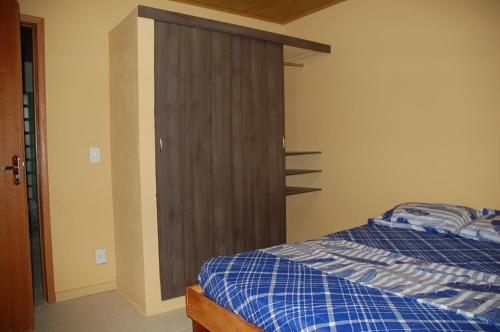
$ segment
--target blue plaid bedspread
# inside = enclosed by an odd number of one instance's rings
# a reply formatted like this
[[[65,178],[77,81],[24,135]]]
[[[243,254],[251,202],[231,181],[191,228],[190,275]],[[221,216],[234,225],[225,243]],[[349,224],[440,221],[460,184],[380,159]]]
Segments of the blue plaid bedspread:
[[[227,257],[217,257],[205,262],[198,278],[206,295],[214,301],[266,331],[405,331],[409,330],[424,331],[470,331],[485,330],[498,331],[499,327],[493,323],[467,317],[453,311],[440,309],[425,303],[419,303],[415,298],[405,297],[350,281],[342,277],[326,273],[302,263],[261,251],[255,251]],[[328,235],[330,239],[344,240],[424,260],[500,275],[500,246],[462,238],[452,235],[443,235],[372,225],[365,225],[357,228]]]

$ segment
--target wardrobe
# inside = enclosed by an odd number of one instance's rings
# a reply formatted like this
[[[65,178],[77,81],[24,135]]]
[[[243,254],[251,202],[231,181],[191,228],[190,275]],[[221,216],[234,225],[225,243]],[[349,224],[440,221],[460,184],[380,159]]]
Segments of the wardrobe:
[[[327,53],[331,51],[329,45],[148,7],[140,7],[110,33],[111,152],[118,288],[130,298],[147,297],[148,275],[137,270],[147,270],[152,257],[159,267],[151,267],[152,273],[158,272],[162,300],[182,296],[186,286],[197,283],[197,274],[202,263],[213,256],[227,255],[285,243],[285,196],[284,69],[283,45]],[[148,255],[155,246],[158,253]],[[140,281],[147,285],[141,291]]]

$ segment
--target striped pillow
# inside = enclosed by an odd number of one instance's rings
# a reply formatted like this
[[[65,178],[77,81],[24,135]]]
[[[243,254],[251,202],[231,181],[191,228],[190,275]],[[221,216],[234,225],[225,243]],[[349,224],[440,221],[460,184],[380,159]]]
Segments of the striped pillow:
[[[477,240],[486,242],[490,242],[500,244],[500,213],[498,214],[493,214],[487,215],[471,223],[460,229],[458,235],[464,237]]]
[[[458,234],[459,230],[466,225],[481,217],[481,211],[467,207],[445,204],[415,203],[413,202],[401,204],[386,212],[381,217],[370,220],[370,222],[377,224],[400,228],[410,229],[430,232]]]

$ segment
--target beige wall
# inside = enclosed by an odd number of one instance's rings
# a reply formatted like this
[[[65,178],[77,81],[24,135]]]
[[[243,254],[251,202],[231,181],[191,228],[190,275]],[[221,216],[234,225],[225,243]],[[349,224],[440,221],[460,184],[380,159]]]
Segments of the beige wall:
[[[160,281],[156,200],[155,153],[154,124],[154,21],[150,19],[138,18],[135,10],[130,16],[113,29],[109,36],[110,64],[110,93],[112,176],[117,282],[118,291],[137,307],[143,314],[150,315],[184,306],[184,301],[182,297],[162,302]]]
[[[139,310],[147,315],[164,310],[178,307],[183,304],[182,299],[162,303],[160,295],[158,242],[156,206],[155,152],[154,129],[154,20],[138,18],[135,11],[111,31],[109,37],[110,67],[110,95],[112,176],[117,282],[118,291],[136,305]]]
[[[110,111],[112,178],[112,186],[114,225],[114,237],[116,253],[116,272],[117,286],[121,293],[137,306],[141,311],[146,312],[145,295],[143,233],[141,222],[140,142],[139,131],[139,78],[138,65],[139,59],[137,13],[135,10],[127,19],[111,32],[109,36],[110,70]]]
[[[108,33],[140,3],[136,0],[87,0],[83,1],[51,0],[20,0],[21,13],[45,18],[46,66],[50,200],[56,293],[59,300],[113,288],[116,280],[111,178],[108,46]],[[282,33],[282,26],[186,5],[165,0],[144,0],[141,4],[229,22]],[[88,149],[92,146],[100,146],[102,163],[93,165],[88,162]],[[108,263],[104,265],[95,265],[95,251],[99,248],[107,248]]]
[[[306,59],[304,69],[286,68],[286,123],[288,147],[323,150],[322,156],[288,158],[289,165],[322,168],[323,174],[289,178],[288,183],[321,186],[325,191],[287,198],[288,238],[291,242],[366,223],[368,216],[375,216],[399,202],[418,201],[461,203],[477,207],[491,206],[500,207],[500,36],[500,0],[348,0],[285,26],[285,33],[333,44],[333,54]]]

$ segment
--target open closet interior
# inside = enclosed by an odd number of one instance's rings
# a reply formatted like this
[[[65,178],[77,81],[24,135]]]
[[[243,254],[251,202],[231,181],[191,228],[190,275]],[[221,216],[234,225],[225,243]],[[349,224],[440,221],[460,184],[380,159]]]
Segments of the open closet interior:
[[[285,151],[284,96],[284,46],[288,45],[305,53],[330,53],[330,45],[147,7],[140,7],[110,33],[111,147],[118,289],[144,312],[151,312],[163,301],[183,295],[186,286],[197,283],[197,274],[202,263],[213,256],[226,255],[272,246],[286,241],[285,196],[295,189],[286,187],[285,176],[304,174],[320,170],[285,169],[285,155],[317,152]]]

